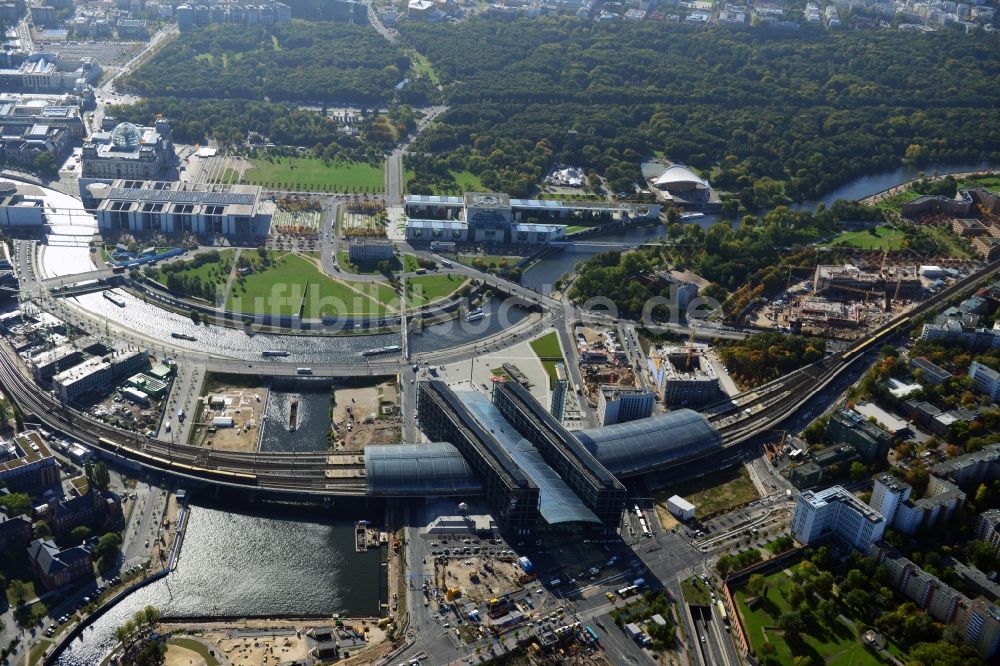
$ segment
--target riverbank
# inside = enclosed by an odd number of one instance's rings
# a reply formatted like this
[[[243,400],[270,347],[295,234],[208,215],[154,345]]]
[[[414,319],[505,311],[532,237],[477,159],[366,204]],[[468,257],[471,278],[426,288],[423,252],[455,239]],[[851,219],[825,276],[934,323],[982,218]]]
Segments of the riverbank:
[[[159,562],[160,568],[153,570],[148,568],[146,576],[126,587],[102,603],[91,613],[81,618],[79,622],[71,626],[44,656],[44,666],[51,666],[60,663],[60,657],[84,631],[134,593],[167,576],[176,568],[184,538],[189,512],[185,499],[179,501],[173,492],[165,505],[160,519],[161,523],[166,522],[169,538],[169,548],[166,534],[153,547],[158,553],[158,557],[149,559],[153,563]],[[172,521],[166,516],[173,516]]]
[[[378,616],[389,599],[385,576],[385,547],[358,554],[354,547],[354,521],[380,510],[367,502],[337,502],[337,519],[331,515],[331,505],[308,506],[262,503],[247,505],[247,498],[234,493],[221,500],[213,494],[211,504],[196,503],[189,508],[183,531],[183,556],[172,570],[122,596],[85,630],[77,633],[55,663],[73,666],[100,664],[116,646],[115,630],[146,605],[156,606],[166,618],[185,623],[203,623],[228,618],[302,618],[324,622],[336,617],[368,618]]]
[[[168,640],[167,665],[188,666],[210,666],[214,663],[232,666],[272,666],[276,664],[304,661],[311,656],[327,655],[336,643],[339,656],[354,664],[373,663],[385,656],[391,649],[385,629],[378,626],[379,619],[374,617],[344,617],[332,616],[328,618],[291,618],[269,619],[219,618],[197,620],[164,618],[158,626],[160,632],[171,636]],[[209,649],[208,654],[198,648],[198,643]]]
[[[913,183],[924,180],[929,181],[935,181],[942,180],[947,177],[951,177],[958,181],[979,177],[997,176],[998,172],[992,169],[979,170],[953,173],[939,173],[910,179],[881,191],[857,200],[862,204],[872,206],[876,205],[892,197],[906,192]]]

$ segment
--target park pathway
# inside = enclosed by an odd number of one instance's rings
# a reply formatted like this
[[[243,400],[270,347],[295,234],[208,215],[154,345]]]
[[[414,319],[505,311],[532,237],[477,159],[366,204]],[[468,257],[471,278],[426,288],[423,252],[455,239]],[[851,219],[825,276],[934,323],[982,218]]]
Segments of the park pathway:
[[[229,294],[237,274],[238,261],[242,252],[242,248],[236,248],[230,272],[224,287],[221,292],[221,295],[217,295],[216,304],[217,307],[224,307],[228,301],[228,294]]]

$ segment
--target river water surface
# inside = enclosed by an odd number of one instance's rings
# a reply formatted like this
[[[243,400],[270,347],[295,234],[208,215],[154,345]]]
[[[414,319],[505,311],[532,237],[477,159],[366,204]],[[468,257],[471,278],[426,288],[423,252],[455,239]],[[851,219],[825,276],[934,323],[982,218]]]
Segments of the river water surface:
[[[347,614],[353,616],[377,616],[381,597],[384,593],[384,572],[379,551],[355,552],[353,522],[331,518],[332,512],[309,509],[248,511],[224,506],[193,506],[177,569],[168,576],[133,593],[94,623],[61,657],[59,664],[89,666],[99,663],[114,645],[114,630],[146,605],[155,605],[167,616],[262,616]]]

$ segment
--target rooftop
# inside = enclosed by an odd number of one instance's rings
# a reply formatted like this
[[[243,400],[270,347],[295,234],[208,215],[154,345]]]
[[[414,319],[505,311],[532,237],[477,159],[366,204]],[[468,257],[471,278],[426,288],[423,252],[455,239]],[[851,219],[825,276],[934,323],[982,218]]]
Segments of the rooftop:
[[[878,511],[863,502],[858,498],[841,486],[837,485],[820,491],[805,491],[799,496],[802,500],[817,508],[833,502],[838,502],[846,505],[863,516],[869,521],[875,523],[886,520]]]
[[[590,477],[591,482],[604,487],[620,487],[620,483],[580,442],[576,437],[562,426],[523,386],[516,382],[504,382],[495,389],[512,395],[550,435],[550,440],[563,457],[573,462],[576,469]]]
[[[461,391],[456,394],[478,421],[492,433],[507,453],[539,489],[539,514],[550,524],[573,522],[600,523],[599,519],[548,464],[534,445],[525,439],[508,423],[489,399],[480,393],[472,391]]]
[[[573,433],[604,467],[618,477],[640,474],[687,461],[721,450],[721,436],[702,414],[689,409],[679,409],[667,413],[629,422],[577,431]]]
[[[419,494],[456,494],[477,493],[482,490],[482,484],[460,452],[453,445],[446,443],[419,444],[373,445],[364,448],[366,485],[369,493],[380,495]]]
[[[43,459],[52,457],[52,453],[44,440],[37,431],[27,431],[16,435],[9,443],[0,447],[8,452],[9,459],[4,462],[0,463],[0,471],[15,469],[38,461]]]

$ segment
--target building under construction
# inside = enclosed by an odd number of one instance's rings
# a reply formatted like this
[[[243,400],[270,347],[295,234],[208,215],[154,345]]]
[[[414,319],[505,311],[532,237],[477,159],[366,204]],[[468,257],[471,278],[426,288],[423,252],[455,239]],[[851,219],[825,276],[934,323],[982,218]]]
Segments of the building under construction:
[[[857,301],[861,295],[870,299],[883,298],[894,300],[901,298],[910,299],[919,295],[923,289],[917,265],[902,265],[884,266],[877,270],[866,270],[850,264],[840,266],[818,265],[815,270],[813,285],[813,293],[828,298],[839,298]]]
[[[723,395],[717,374],[705,356],[705,349],[688,345],[688,347],[669,347],[651,350],[648,362],[648,369],[658,388],[662,392],[664,404],[670,406],[697,406],[709,404],[722,399]]]
[[[830,326],[854,328],[862,324],[863,319],[862,315],[864,307],[857,303],[849,303],[808,298],[800,301],[798,309],[800,321],[818,321]]]

